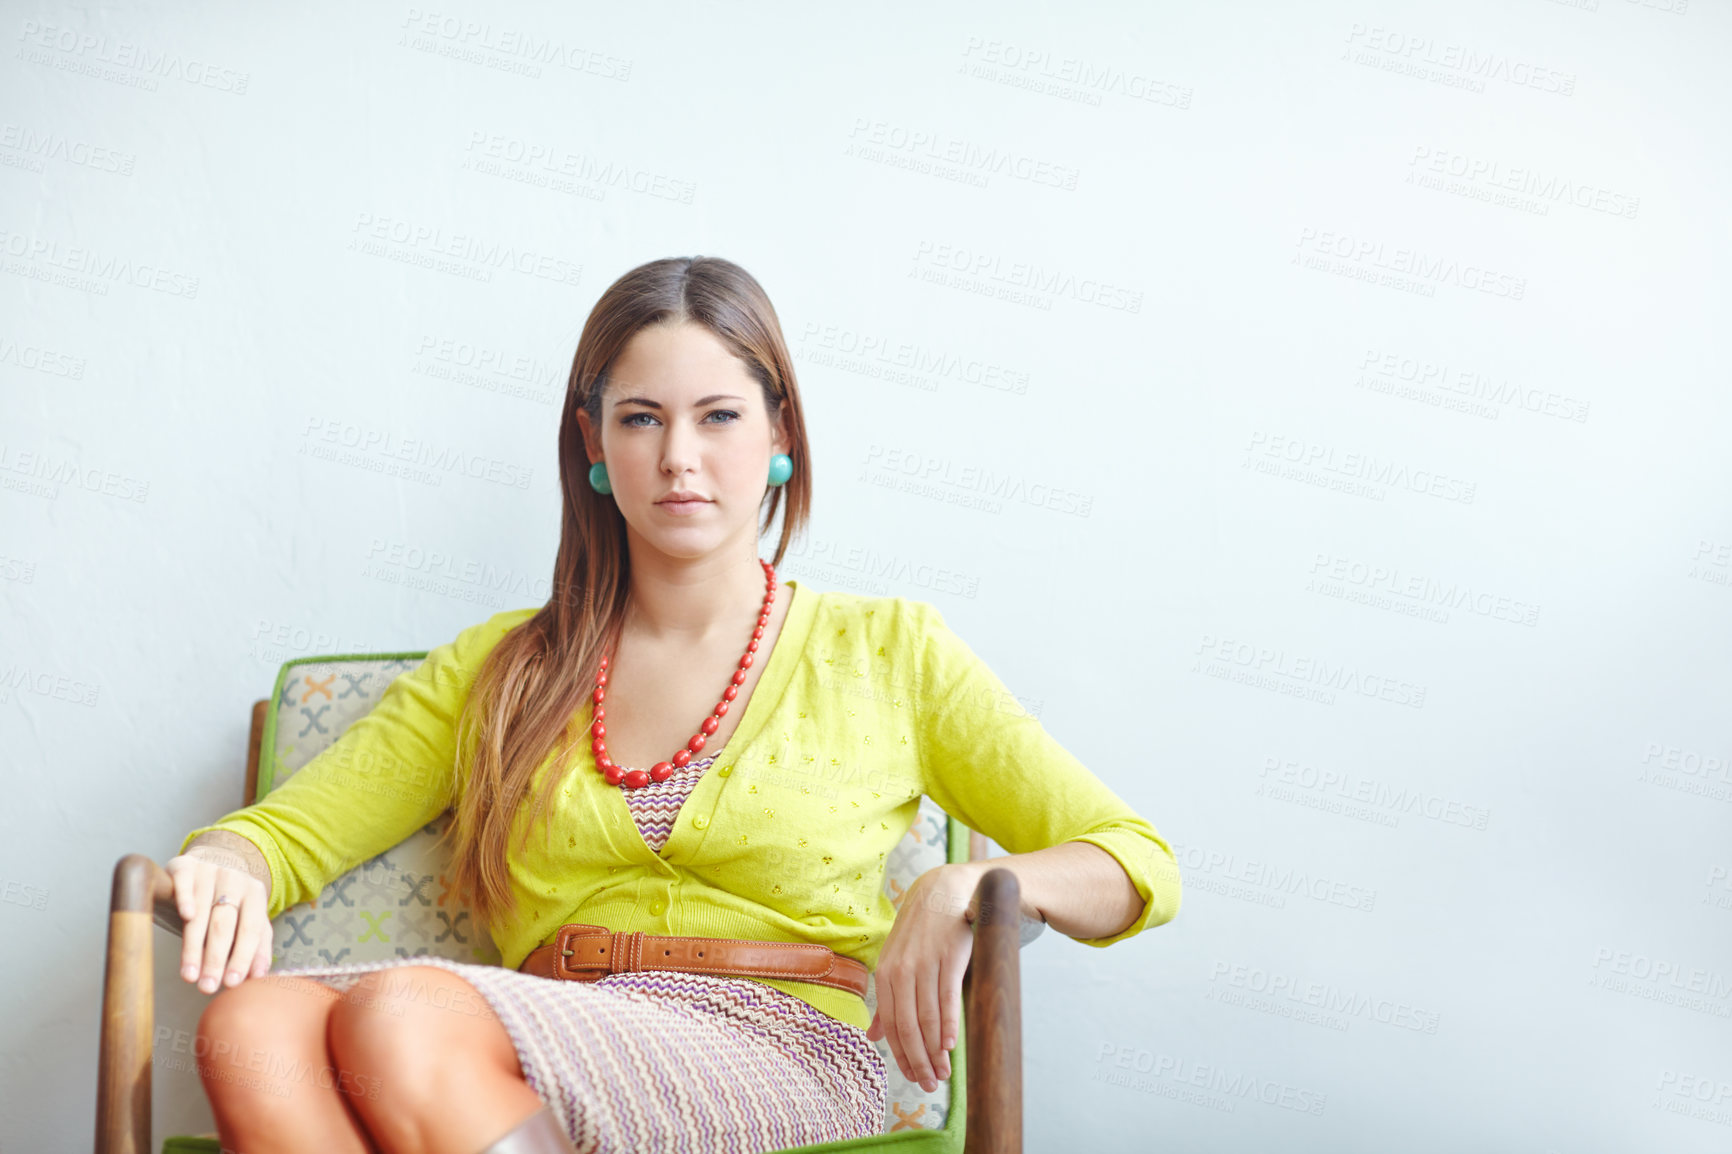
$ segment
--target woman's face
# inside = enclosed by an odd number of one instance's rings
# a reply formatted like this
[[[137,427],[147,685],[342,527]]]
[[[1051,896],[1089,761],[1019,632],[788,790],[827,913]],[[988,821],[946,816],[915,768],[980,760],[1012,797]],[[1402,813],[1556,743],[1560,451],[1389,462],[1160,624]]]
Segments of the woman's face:
[[[696,559],[736,544],[742,534],[756,547],[761,503],[767,490],[770,457],[789,448],[784,434],[770,425],[761,387],[735,355],[704,327],[694,324],[660,324],[639,331],[614,360],[603,395],[601,427],[593,427],[584,412],[578,415],[591,462],[605,462],[613,498],[628,523],[628,536],[674,558]],[[664,500],[674,492],[694,492],[701,501],[679,506]]]

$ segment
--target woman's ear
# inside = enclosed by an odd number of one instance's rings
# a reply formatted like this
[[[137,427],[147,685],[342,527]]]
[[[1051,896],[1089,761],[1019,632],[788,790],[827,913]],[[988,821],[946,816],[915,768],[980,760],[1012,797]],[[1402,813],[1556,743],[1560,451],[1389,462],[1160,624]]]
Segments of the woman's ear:
[[[595,431],[591,425],[587,411],[580,408],[575,415],[582,434],[588,462],[591,463],[602,458],[601,448],[595,436]]]

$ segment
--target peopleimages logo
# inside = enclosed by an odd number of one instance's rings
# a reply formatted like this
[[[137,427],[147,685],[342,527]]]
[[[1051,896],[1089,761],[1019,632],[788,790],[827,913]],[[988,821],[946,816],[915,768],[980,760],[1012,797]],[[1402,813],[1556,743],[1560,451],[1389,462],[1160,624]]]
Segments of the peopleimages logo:
[[[371,467],[368,463],[406,468],[412,478],[438,484],[447,473],[458,472],[468,477],[522,489],[530,487],[534,469],[429,441],[425,439],[315,416],[307,418],[300,453],[333,462]],[[392,471],[384,467],[374,471]]]
[[[1094,1079],[1167,1096],[1158,1086],[1163,1082],[1196,1088],[1222,1096],[1229,1111],[1236,1100],[1254,1100],[1270,1106],[1317,1116],[1323,1115],[1327,1100],[1326,1094],[1279,1080],[1228,1070],[1217,1064],[1199,1062],[1179,1056],[1160,1054],[1144,1048],[1101,1042],[1096,1061],[1097,1070],[1090,1076]],[[1125,1075],[1132,1073],[1148,1075],[1148,1080],[1132,1080]]]
[[[1066,297],[1085,304],[1134,313],[1140,312],[1144,295],[1142,291],[1079,275],[1072,270],[1024,261],[1007,260],[999,254],[925,239],[919,241],[913,259],[916,271],[923,269],[937,274],[952,273],[983,284],[995,282],[1002,287],[1025,290],[1042,298]]]
[[[974,504],[996,514],[1003,508],[994,498],[1087,518],[1092,508],[1093,494],[1080,493],[985,467],[963,463],[949,457],[931,455],[874,442],[868,447],[860,480],[960,504]]]
[[[1172,846],[1177,866],[1186,872],[1188,886],[1278,908],[1284,908],[1285,896],[1300,896],[1366,913],[1373,913],[1378,891],[1312,873],[1306,870],[1269,861],[1243,860],[1235,854],[1174,842]]]
[[[1404,813],[1477,830],[1486,830],[1490,809],[1469,805],[1410,786],[1393,787],[1385,783],[1330,769],[1320,770],[1311,765],[1267,756],[1263,761],[1258,794],[1275,796],[1279,800],[1294,800],[1284,795],[1296,790],[1317,795],[1320,799],[1362,804],[1368,811],[1392,817]]]
[[[1573,181],[1553,173],[1545,173],[1528,166],[1509,165],[1500,160],[1469,155],[1418,144],[1409,162],[1410,168],[1456,178],[1468,184],[1483,184],[1491,189],[1509,191],[1547,202],[1566,202],[1574,206],[1611,215],[1634,219],[1641,200],[1590,183]],[[1410,170],[1409,181],[1416,174]]]
[[[1440,1023],[1440,1013],[1403,1001],[1371,995],[1356,989],[1344,989],[1333,984],[1306,980],[1293,975],[1267,971],[1258,967],[1219,961],[1212,967],[1210,993],[1225,1004],[1242,1005],[1255,1009],[1266,1009],[1286,1017],[1305,1009],[1315,1009],[1322,1017],[1339,1019],[1345,1029],[1345,1019],[1355,1018],[1417,1033],[1436,1034]],[[1254,995],[1249,999],[1237,995]],[[1258,998],[1271,1004],[1260,1004]]]
[[[955,165],[972,175],[982,176],[999,175],[1067,190],[1075,190],[1079,176],[1078,168],[1027,155],[1011,148],[989,147],[927,127],[913,127],[868,117],[856,117],[849,134],[848,154],[879,160],[880,154],[904,155],[913,160]]]
[[[16,340],[0,335],[0,365],[7,365],[74,380],[83,380],[87,362],[85,358],[32,344],[22,344]]]
[[[549,65],[625,83],[630,78],[633,62],[590,47],[510,26],[503,26],[410,6],[400,24],[405,37],[416,37],[408,46],[422,48],[436,45],[468,51],[451,54],[476,63],[488,54],[528,67],[530,75],[540,76],[536,65]]]
[[[1447,582],[1425,574],[1402,570],[1399,566],[1369,563],[1320,551],[1316,553],[1309,572],[1315,579],[1352,586],[1372,594],[1383,594],[1424,606],[1465,610],[1479,616],[1529,626],[1537,624],[1539,605],[1452,580]]]
[[[1584,423],[1589,415],[1590,403],[1556,392],[1522,384],[1496,374],[1471,366],[1455,366],[1441,359],[1415,356],[1368,347],[1358,366],[1362,374],[1356,383],[1363,387],[1371,381],[1373,391],[1388,392],[1394,386],[1413,386],[1421,396],[1437,393],[1449,394],[1449,400],[1463,402],[1446,406],[1496,418],[1502,412],[1520,410],[1531,414]]]
[[[1426,253],[1413,248],[1394,247],[1387,251],[1383,241],[1304,226],[1298,238],[1296,262],[1307,253],[1322,257],[1331,257],[1414,277],[1419,280],[1447,284],[1517,301],[1525,297],[1526,278]]]
[[[1374,25],[1352,22],[1347,38],[1349,45],[1372,54],[1381,54],[1386,62],[1397,63],[1416,69],[1430,68],[1455,74],[1478,85],[1481,92],[1486,81],[1499,81],[1565,96],[1573,95],[1576,78],[1574,73],[1545,67],[1498,52],[1447,40],[1439,41],[1428,35],[1407,33]]]
[[[1244,451],[1247,455],[1245,467],[1256,461],[1284,464],[1314,475],[1339,484],[1362,489],[1380,485],[1463,504],[1472,504],[1477,494],[1477,483],[1429,469],[1413,467],[1406,463],[1360,451],[1342,451],[1329,444],[1272,431],[1258,429],[1253,431]]]
[[[21,158],[30,162],[30,171],[43,171],[43,161],[56,160],[83,168],[125,176],[133,175],[136,164],[136,154],[123,152],[51,131],[41,131],[30,127],[8,122],[0,126],[0,149],[18,153]]]
[[[971,35],[964,46],[962,71],[970,76],[1097,106],[1102,103],[1102,92],[1180,109],[1189,109],[1194,92],[1190,87],[1162,80],[1149,73],[1056,53],[1045,49]]]
[[[1602,946],[1596,949],[1589,985],[1597,988],[1649,1001],[1656,1001],[1721,1018],[1732,1018],[1732,980],[1724,973],[1692,966],[1674,959],[1652,957],[1645,954]]]
[[[67,286],[106,295],[108,284],[124,284],[190,300],[197,297],[200,285],[199,277],[147,262],[142,262],[82,245],[63,246],[58,239],[0,229],[0,255],[28,263],[9,267],[5,271],[42,280],[51,279],[52,271],[82,279]]]
[[[1205,633],[1196,648],[1193,671],[1236,681],[1258,687],[1311,692],[1332,703],[1334,691],[1351,693],[1417,709],[1424,706],[1428,688],[1396,677],[1306,655],[1289,654],[1287,650]]]
[[[137,79],[150,81],[149,87],[152,91],[158,79],[179,80],[191,85],[239,95],[246,95],[250,74],[171,51],[71,28],[25,20],[18,38],[25,46],[60,52],[84,67],[68,70],[83,71],[105,65],[137,73]]]
[[[442,271],[461,271],[481,280],[491,280],[491,271],[500,269],[568,285],[581,284],[582,266],[559,257],[437,226],[358,211],[351,233],[350,248],[370,255],[385,256]]]
[[[148,497],[151,482],[54,455],[50,452],[18,448],[0,440],[0,487],[53,499],[59,496],[61,485],[142,504]]]

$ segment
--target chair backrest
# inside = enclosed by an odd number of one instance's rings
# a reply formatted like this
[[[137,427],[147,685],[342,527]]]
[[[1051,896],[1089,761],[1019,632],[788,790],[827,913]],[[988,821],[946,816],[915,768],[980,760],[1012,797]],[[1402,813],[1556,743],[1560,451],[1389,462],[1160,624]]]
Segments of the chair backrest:
[[[275,968],[345,964],[407,956],[432,955],[470,963],[499,965],[503,961],[493,942],[451,890],[447,880],[448,851],[435,845],[452,816],[449,811],[411,836],[331,882],[314,902],[289,907],[274,921]],[[255,802],[304,766],[375,705],[394,678],[418,667],[425,652],[306,657],[282,665],[262,734]],[[969,830],[924,796],[914,823],[887,859],[885,891],[895,904],[922,873],[946,862],[968,860]],[[952,1102],[951,1080],[941,1080],[932,1094],[903,1078],[885,1039],[876,1044],[889,1072],[885,1132],[919,1129],[948,1129]],[[877,1011],[875,980],[868,978],[867,1012]],[[962,1061],[955,1061],[953,1075],[961,1073]]]

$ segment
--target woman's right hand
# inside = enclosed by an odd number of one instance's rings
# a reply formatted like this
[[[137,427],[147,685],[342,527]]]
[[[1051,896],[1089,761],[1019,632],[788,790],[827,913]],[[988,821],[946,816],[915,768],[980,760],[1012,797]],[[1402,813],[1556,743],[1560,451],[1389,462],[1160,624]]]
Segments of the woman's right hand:
[[[241,860],[231,851],[193,845],[182,855],[171,858],[163,865],[173,881],[173,900],[184,922],[181,976],[208,994],[225,985],[233,987],[248,977],[260,977],[269,972],[273,940],[265,884],[248,872]]]

